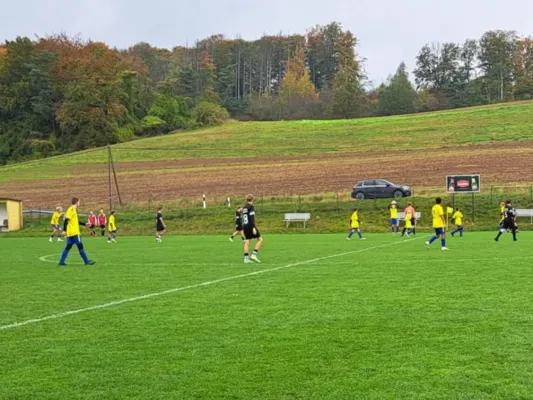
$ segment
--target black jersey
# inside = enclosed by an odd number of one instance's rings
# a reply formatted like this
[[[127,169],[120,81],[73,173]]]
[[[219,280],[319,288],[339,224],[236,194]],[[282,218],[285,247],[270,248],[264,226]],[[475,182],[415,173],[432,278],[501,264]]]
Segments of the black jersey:
[[[242,226],[242,215],[238,210],[235,214],[235,225],[238,226]]]
[[[514,221],[517,215],[516,209],[515,209],[511,206],[506,206],[504,212],[504,220],[510,221]]]
[[[157,227],[161,227],[163,226],[163,222],[162,221],[163,217],[161,212],[158,212],[156,218],[156,225]]]
[[[242,215],[242,219],[243,227],[246,228],[254,228],[255,226],[255,210],[253,205],[248,203],[243,208]]]

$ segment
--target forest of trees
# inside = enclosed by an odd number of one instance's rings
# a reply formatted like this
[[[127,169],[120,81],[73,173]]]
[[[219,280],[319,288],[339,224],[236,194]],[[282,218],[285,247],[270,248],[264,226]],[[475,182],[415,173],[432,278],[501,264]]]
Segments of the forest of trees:
[[[466,40],[463,44],[445,43],[424,46],[417,55],[413,86],[403,62],[394,74],[378,88],[367,88],[362,58],[355,52],[357,38],[337,23],[311,28],[305,35],[285,35],[265,36],[258,40],[228,39],[219,34],[197,42],[192,46],[178,46],[171,50],[154,47],[147,43],[139,43],[126,50],[113,49],[102,43],[59,35],[32,40],[21,37],[0,46],[0,163],[37,158],[130,140],[134,138],[223,123],[229,116],[242,120],[321,119],[352,118],[413,113],[533,98],[533,39],[508,31],[489,31],[478,40]]]

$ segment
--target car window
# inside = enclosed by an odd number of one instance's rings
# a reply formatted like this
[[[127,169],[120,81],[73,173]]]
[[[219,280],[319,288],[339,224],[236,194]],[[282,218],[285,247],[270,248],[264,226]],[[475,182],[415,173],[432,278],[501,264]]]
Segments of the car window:
[[[387,185],[387,181],[381,180],[376,180],[375,183],[376,181],[376,185],[385,186]]]
[[[357,181],[356,187],[362,187],[364,182],[365,181],[359,181],[358,183]]]
[[[364,186],[375,186],[375,181],[373,180],[366,180],[368,181],[364,181]]]

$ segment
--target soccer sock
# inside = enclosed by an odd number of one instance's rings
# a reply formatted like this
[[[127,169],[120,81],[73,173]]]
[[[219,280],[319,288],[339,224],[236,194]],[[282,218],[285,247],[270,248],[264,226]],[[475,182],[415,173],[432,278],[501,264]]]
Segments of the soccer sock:
[[[244,253],[244,258],[245,260],[249,259],[249,253]]]
[[[408,235],[414,232],[414,229],[409,229],[407,233]]]
[[[80,249],[79,252],[80,255],[84,261],[85,264],[88,264],[89,262],[88,256],[87,255],[84,249]]]
[[[516,230],[514,230],[512,231],[513,239],[514,240],[516,241],[517,239],[516,234]]]
[[[430,245],[431,244],[436,240],[437,240],[437,236],[433,236],[429,241]]]
[[[463,236],[464,228],[465,227],[461,227],[460,230],[460,236],[462,237]]]
[[[496,238],[496,240],[500,240],[499,239],[502,235],[503,234],[501,230],[499,233],[498,231],[498,234]]]
[[[400,231],[400,230],[399,226],[396,226],[396,232],[399,233]]]
[[[363,238],[363,236],[361,232],[358,232],[358,234],[359,238]]]
[[[407,228],[403,228],[402,232],[402,236],[404,236],[407,230]]]
[[[446,247],[446,240],[445,238],[441,238],[441,245],[442,247]]]
[[[257,256],[259,250],[255,249],[254,249],[252,254],[256,256]]]
[[[349,233],[348,238],[351,238],[353,236],[354,232],[352,229]]]
[[[393,234],[395,231],[394,226],[391,226],[391,230]]]

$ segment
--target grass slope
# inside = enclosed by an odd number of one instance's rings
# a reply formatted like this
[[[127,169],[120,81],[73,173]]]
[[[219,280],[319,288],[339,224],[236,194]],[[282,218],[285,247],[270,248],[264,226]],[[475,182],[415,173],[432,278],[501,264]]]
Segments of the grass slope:
[[[533,279],[531,233],[521,233],[521,241],[513,243],[507,234],[498,245],[492,241],[493,234],[466,234],[465,238],[449,240],[450,253],[424,249],[423,238],[403,241],[394,235],[368,235],[367,242],[346,242],[343,235],[266,236],[262,265],[242,265],[240,244],[230,244],[225,237],[171,237],[158,247],[152,238],[124,238],[116,245],[86,239],[87,251],[99,263],[93,268],[82,267],[75,251],[70,255],[68,269],[54,266],[63,246],[40,239],[6,239],[0,248],[0,326],[141,295],[233,277],[226,281],[0,331],[0,398],[5,399],[288,399],[532,399],[533,395],[533,370],[530,283]],[[279,267],[283,268],[259,274],[252,273]],[[38,259],[49,254],[50,264]]]
[[[228,123],[220,127],[144,139],[113,146],[114,159],[119,162],[193,159],[234,158],[265,156],[282,156],[387,151],[407,149],[432,149],[447,146],[509,141],[533,140],[531,129],[533,123],[533,102],[522,102],[486,107],[478,107],[442,112],[389,117],[348,120]],[[38,161],[1,167],[0,182],[8,182],[13,180],[34,179],[37,171],[42,178],[54,178],[65,172],[65,167],[107,162],[107,149],[97,149]]]

